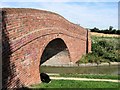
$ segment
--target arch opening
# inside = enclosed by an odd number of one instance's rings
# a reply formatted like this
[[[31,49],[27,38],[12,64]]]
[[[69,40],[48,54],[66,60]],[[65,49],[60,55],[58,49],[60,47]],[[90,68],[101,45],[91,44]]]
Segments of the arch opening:
[[[43,65],[48,66],[57,66],[57,65],[61,66],[66,65],[70,63],[70,56],[69,51],[65,43],[62,39],[58,38],[56,39],[55,39],[49,42],[47,46],[45,48],[41,57],[40,64],[41,65],[42,65],[45,66]]]

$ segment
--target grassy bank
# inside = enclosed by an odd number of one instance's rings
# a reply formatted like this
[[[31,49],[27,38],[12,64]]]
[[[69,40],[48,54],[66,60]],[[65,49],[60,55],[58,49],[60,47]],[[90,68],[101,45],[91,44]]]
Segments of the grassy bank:
[[[110,62],[120,62],[120,47],[119,40],[120,42],[120,37],[113,37],[103,36],[105,37],[101,36],[93,35],[91,36],[92,42],[92,52],[87,54],[83,56],[82,57],[77,63],[95,63],[99,64],[103,62],[108,62],[110,65]]]
[[[34,88],[118,88],[118,83],[108,82],[103,82],[89,81],[81,81],[67,80],[52,80],[51,83],[45,84],[47,83],[42,83],[37,85],[31,86]]]

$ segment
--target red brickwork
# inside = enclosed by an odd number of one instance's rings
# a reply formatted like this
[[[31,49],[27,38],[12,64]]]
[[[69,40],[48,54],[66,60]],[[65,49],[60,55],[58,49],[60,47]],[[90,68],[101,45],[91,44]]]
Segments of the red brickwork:
[[[66,19],[59,15],[51,12],[33,9],[21,9],[15,8],[17,9],[11,8],[3,8],[2,11],[2,28],[3,32],[2,36],[3,50],[3,73],[4,77],[3,84],[4,87],[18,87],[22,85],[28,86],[32,84],[40,83],[39,69],[40,61],[41,56],[44,50],[48,43],[54,39],[59,38],[61,38],[65,43],[68,48],[70,54],[70,58],[71,62],[75,63],[84,54],[86,54],[86,49],[88,49],[88,52],[91,51],[91,41],[89,37],[88,42],[88,48],[86,48],[87,37],[87,30],[66,20]]]

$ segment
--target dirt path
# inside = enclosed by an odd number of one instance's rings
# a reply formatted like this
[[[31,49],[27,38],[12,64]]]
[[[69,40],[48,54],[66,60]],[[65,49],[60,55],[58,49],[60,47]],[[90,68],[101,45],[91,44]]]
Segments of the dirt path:
[[[114,82],[120,82],[120,80],[116,80],[106,79],[93,79],[83,78],[79,78],[67,77],[50,77],[51,79],[58,80],[75,80],[88,81],[101,81]]]

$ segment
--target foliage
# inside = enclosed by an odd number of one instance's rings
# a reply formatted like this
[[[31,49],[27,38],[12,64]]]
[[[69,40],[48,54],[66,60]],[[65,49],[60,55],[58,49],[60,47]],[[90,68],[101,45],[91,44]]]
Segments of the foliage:
[[[120,62],[120,52],[119,54],[120,50],[119,38],[120,39],[119,37],[99,37],[93,36],[91,37],[92,39],[92,53],[88,53],[87,55],[83,55],[82,58],[76,63],[89,63],[87,62],[91,63],[95,63],[100,64],[102,62],[109,62],[107,63],[114,62]]]
[[[100,57],[104,59],[106,59],[110,61],[114,61],[119,62],[120,61],[119,57],[119,53],[120,49],[119,47],[120,45],[118,40],[120,39],[120,38],[112,37],[107,38],[109,37],[93,37],[92,40],[92,52],[93,54],[97,54],[99,58]]]
[[[99,56],[95,53],[89,53],[86,55],[82,56],[82,57],[79,61],[79,63],[96,63],[97,65],[103,63],[101,62],[106,62],[110,63],[110,61],[101,57],[102,56]]]
[[[109,26],[109,29],[101,30],[99,30],[99,29],[95,27],[92,29],[90,29],[91,32],[95,32],[108,34],[120,34],[120,30],[113,29],[113,26]]]

